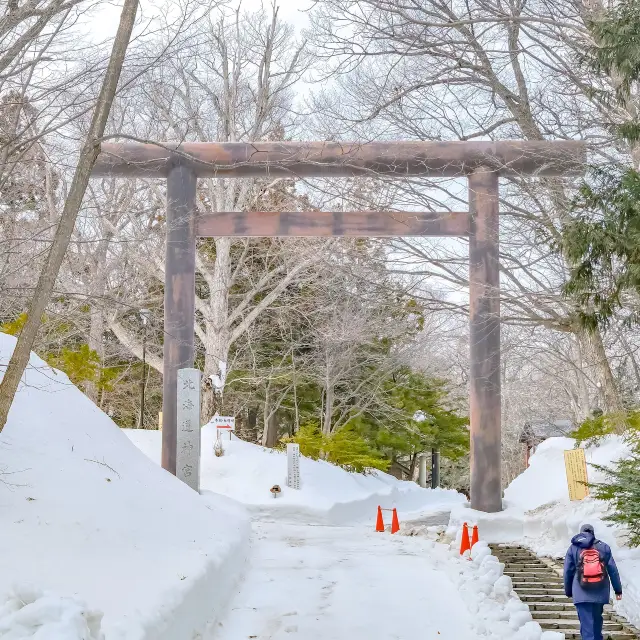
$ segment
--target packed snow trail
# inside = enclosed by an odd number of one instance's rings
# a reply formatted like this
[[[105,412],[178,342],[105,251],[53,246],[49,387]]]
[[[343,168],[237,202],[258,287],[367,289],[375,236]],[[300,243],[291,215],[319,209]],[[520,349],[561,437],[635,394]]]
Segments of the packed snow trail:
[[[255,522],[251,553],[246,576],[212,640],[240,640],[248,638],[279,640],[389,640],[413,638],[447,640],[474,640],[479,637],[470,627],[470,615],[445,569],[447,562],[445,547],[436,550],[423,538],[376,533],[364,528],[312,526]]]

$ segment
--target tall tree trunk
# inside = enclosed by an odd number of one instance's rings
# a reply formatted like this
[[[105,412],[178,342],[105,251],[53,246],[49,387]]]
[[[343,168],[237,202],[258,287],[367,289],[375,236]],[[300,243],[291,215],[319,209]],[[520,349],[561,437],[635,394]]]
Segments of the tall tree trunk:
[[[107,274],[107,267],[106,263],[109,245],[113,234],[108,232],[100,242],[95,256],[94,281],[91,291],[91,302],[89,338],[88,347],[97,353],[100,360],[100,366],[102,366],[104,358],[103,338],[105,329],[105,318],[103,306],[103,298],[106,290]],[[93,381],[87,383],[85,391],[88,396],[94,403],[98,404],[98,387]]]
[[[104,312],[100,304],[93,303],[91,309],[89,337],[89,348],[97,353],[99,358],[101,367],[104,359],[103,338],[105,325]],[[99,390],[97,384],[93,381],[88,381],[85,388],[85,393],[93,402],[97,404],[99,399]]]
[[[258,438],[257,427],[257,414],[258,412],[257,407],[250,407],[247,412],[247,432],[251,442],[257,442]]]
[[[594,374],[602,394],[604,405],[603,409],[607,412],[618,412],[623,410],[623,406],[603,343],[601,334],[599,328],[592,332],[582,329],[578,335],[582,344],[589,355],[589,361],[593,368]]]
[[[331,433],[332,425],[332,419],[334,400],[334,387],[327,374],[327,377],[325,391],[324,413],[323,420],[323,426],[322,430],[325,435],[329,435]]]
[[[227,324],[229,291],[231,283],[231,238],[218,238],[216,242],[216,254],[213,273],[209,283],[210,287],[208,307],[204,315],[206,336],[205,349],[204,378],[212,383],[206,385],[203,396],[202,417],[205,423],[209,421],[214,414],[220,397],[224,390],[227,363],[230,346],[230,332]]]
[[[278,433],[279,427],[278,412],[274,411],[269,417],[267,421],[266,437],[265,441],[264,446],[271,448],[275,447],[278,441]]]
[[[108,66],[96,104],[86,139],[81,150],[78,162],[56,232],[28,308],[28,318],[21,332],[0,385],[0,433],[5,426],[10,408],[22,376],[29,361],[30,354],[38,332],[43,314],[49,301],[74,228],[78,213],[91,176],[91,172],[100,150],[100,141],[103,135],[116,91],[134,24],[138,6],[138,0],[124,0],[124,3]]]
[[[576,392],[574,402],[574,416],[575,422],[579,424],[591,414],[593,407],[588,385],[588,376],[585,372],[586,364],[585,359],[588,359],[588,353],[584,353],[586,348],[588,352],[586,343],[585,345],[578,335],[574,343],[574,350],[578,369],[576,373]]]
[[[277,433],[278,429],[277,410],[272,410],[271,403],[271,395],[269,386],[268,384],[265,393],[265,400],[263,410],[263,430],[261,442],[262,446],[273,448],[277,442]]]
[[[415,480],[416,478],[416,465],[418,458],[418,453],[414,453],[411,458],[410,468],[409,473],[409,479],[411,480]]]

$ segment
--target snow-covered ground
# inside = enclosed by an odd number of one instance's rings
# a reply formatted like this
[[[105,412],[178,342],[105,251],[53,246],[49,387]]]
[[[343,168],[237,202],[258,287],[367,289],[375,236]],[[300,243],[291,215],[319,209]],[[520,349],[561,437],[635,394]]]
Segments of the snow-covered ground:
[[[401,519],[417,517],[423,512],[448,511],[453,506],[462,504],[466,499],[455,491],[422,489],[414,482],[400,481],[388,474],[379,472],[366,475],[350,473],[325,461],[316,461],[300,456],[301,490],[289,489],[286,485],[287,461],[286,453],[261,447],[235,438],[229,441],[227,433],[223,435],[224,456],[216,457],[213,452],[216,435],[216,428],[210,424],[202,428],[202,452],[201,487],[203,491],[211,491],[234,499],[246,505],[255,517],[293,522],[323,524],[342,524],[360,521],[374,521],[378,504],[385,508],[398,508]],[[154,461],[159,462],[161,453],[161,432],[148,430],[124,430],[128,437]],[[281,487],[282,492],[275,500],[269,490],[275,483]]]
[[[104,634],[107,640],[191,640],[222,614],[230,588],[240,577],[248,548],[249,522],[244,508],[221,496],[200,496],[144,456],[105,414],[86,398],[61,372],[54,370],[33,354],[0,440],[0,638],[10,640],[96,640]],[[15,338],[0,333],[0,376],[15,344]]]
[[[375,533],[371,528],[316,526],[279,523],[256,523],[252,547],[251,568],[231,605],[230,612],[214,636],[215,640],[237,640],[245,638],[303,640],[381,640],[421,638],[440,638],[444,640],[469,640],[478,638],[472,618],[449,571],[455,562],[446,547],[422,538]]]
[[[538,623],[533,622],[528,607],[519,600],[512,589],[511,579],[503,574],[504,567],[490,551],[486,543],[480,542],[474,548],[473,559],[459,557],[455,543],[449,546],[435,542],[433,529],[425,536],[408,537],[375,532],[360,525],[345,527],[264,522],[255,524],[248,574],[231,603],[229,613],[208,640],[238,640],[244,638],[279,640],[344,640],[389,640],[421,638],[461,640],[563,640],[552,632],[543,633]]]
[[[510,579],[502,575],[503,567],[482,543],[476,549],[474,561],[458,556],[459,541],[450,546],[435,542],[438,528],[429,525],[448,521],[448,511],[464,503],[464,497],[452,491],[420,489],[415,483],[399,481],[385,473],[366,475],[349,473],[326,462],[301,458],[301,490],[286,488],[287,454],[225,437],[223,457],[214,456],[215,428],[208,424],[203,430],[201,487],[206,491],[217,491],[245,503],[251,510],[254,520],[248,571],[230,605],[228,614],[219,624],[211,640],[269,639],[388,640],[419,637],[461,639],[491,638],[498,640],[556,640],[545,635],[512,591]],[[398,508],[403,535],[374,532],[377,505]],[[126,433],[151,459],[159,460],[161,432],[131,430]],[[283,493],[275,500],[268,491],[274,483],[280,485]]]
[[[569,501],[563,451],[575,448],[575,440],[568,438],[550,438],[539,446],[531,459],[529,468],[514,480],[505,491],[505,510],[497,514],[483,514],[462,506],[453,508],[450,523],[452,535],[463,521],[478,525],[482,535],[487,541],[523,544],[541,555],[563,557],[569,545],[571,537],[579,531],[581,525],[587,523],[594,525],[597,537],[611,546],[621,574],[624,592],[623,600],[615,607],[636,625],[640,627],[640,549],[629,549],[624,531],[604,520],[608,505],[589,497],[581,501]],[[629,450],[623,438],[611,435],[599,445],[586,450],[589,481],[596,482],[603,481],[603,474],[589,465],[595,464],[606,466],[627,455]]]
[[[524,543],[542,553],[561,554],[579,525],[588,520],[613,548],[621,569],[626,594],[620,610],[636,623],[640,622],[640,552],[625,548],[620,532],[603,522],[605,506],[594,500],[569,503],[564,472],[563,450],[574,446],[571,440],[557,439],[544,443],[532,458],[531,467],[506,490],[507,511],[493,515],[474,513],[456,492],[425,490],[382,473],[353,475],[324,461],[301,459],[301,490],[286,488],[286,454],[232,439],[224,441],[225,455],[215,458],[213,426],[203,428],[202,495],[197,494],[158,466],[161,433],[152,431],[122,431],[61,374],[33,355],[0,442],[0,640],[237,640],[244,638],[387,640],[420,637],[469,640],[556,640],[553,634],[544,634],[514,593],[501,564],[490,554],[486,541]],[[472,561],[457,554],[460,526],[463,520],[480,525],[481,541],[474,549]],[[377,506],[398,508],[403,535],[373,532]],[[620,439],[613,438],[588,452],[588,460],[606,465],[628,451]],[[451,546],[437,542],[438,526],[450,513]],[[15,339],[0,334],[0,366],[7,361]],[[283,493],[274,500],[269,490],[276,483]],[[251,536],[248,513],[243,502],[254,516]]]

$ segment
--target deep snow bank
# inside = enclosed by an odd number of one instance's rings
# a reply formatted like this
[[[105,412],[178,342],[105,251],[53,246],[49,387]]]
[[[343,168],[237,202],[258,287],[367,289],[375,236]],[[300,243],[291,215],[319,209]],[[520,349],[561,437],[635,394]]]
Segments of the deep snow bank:
[[[300,456],[301,490],[293,490],[286,487],[287,461],[286,453],[265,448],[223,435],[224,456],[217,457],[212,453],[217,431],[211,423],[202,428],[202,453],[201,488],[228,496],[245,504],[262,518],[276,517],[290,521],[339,524],[361,520],[374,520],[377,506],[398,508],[401,519],[403,514],[444,509],[464,502],[464,497],[455,491],[422,489],[415,482],[404,482],[382,472],[366,475],[350,473],[325,461],[317,461]],[[161,432],[145,430],[125,430],[128,437],[153,460],[160,461]],[[269,490],[275,483],[281,487],[282,493],[274,500]]]
[[[456,508],[452,514],[449,533],[454,535],[464,521],[478,525],[483,539],[488,541],[523,544],[541,555],[563,557],[573,535],[579,531],[581,525],[587,523],[594,525],[597,537],[611,546],[622,577],[624,593],[623,601],[615,607],[636,625],[640,627],[640,550],[627,548],[623,530],[604,521],[608,505],[592,498],[573,502],[569,500],[563,452],[575,447],[575,440],[568,438],[550,438],[539,446],[531,459],[529,468],[505,489],[505,510],[497,514],[484,514],[465,508]],[[610,466],[613,462],[628,455],[629,449],[622,438],[610,435],[600,446],[587,448],[586,453],[589,480],[593,482],[603,481],[603,474],[589,465]]]
[[[249,529],[247,514],[240,506],[220,496],[200,496],[156,465],[134,447],[118,427],[59,372],[33,354],[0,439],[0,637],[27,639],[39,630],[38,638],[73,640],[99,638],[102,631],[107,640],[161,640],[190,639],[216,618],[225,604],[225,595],[237,579],[244,561]],[[0,374],[7,363],[16,339],[0,333]]]

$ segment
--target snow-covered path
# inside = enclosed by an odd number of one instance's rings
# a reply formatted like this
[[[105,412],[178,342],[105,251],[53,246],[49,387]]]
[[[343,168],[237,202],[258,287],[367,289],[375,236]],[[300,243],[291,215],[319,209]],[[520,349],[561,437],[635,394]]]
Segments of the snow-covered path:
[[[478,636],[470,628],[469,613],[444,569],[447,559],[444,550],[427,549],[427,541],[420,538],[379,534],[363,528],[267,524],[255,522],[252,551],[246,576],[213,638],[217,640],[241,640],[249,638],[281,640],[408,640],[414,638],[424,640],[475,640]]]

